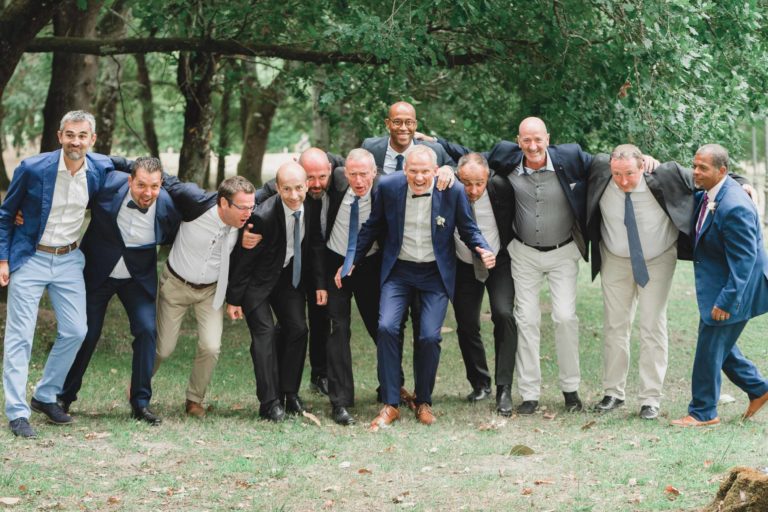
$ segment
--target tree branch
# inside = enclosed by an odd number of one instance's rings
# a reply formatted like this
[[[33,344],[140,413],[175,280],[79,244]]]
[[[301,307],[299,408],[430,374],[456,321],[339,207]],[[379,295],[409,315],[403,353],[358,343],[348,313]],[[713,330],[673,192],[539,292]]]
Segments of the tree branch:
[[[320,64],[330,64],[344,62],[356,64],[386,64],[390,60],[366,53],[348,53],[337,51],[320,51],[286,45],[267,44],[229,39],[220,40],[195,38],[146,38],[96,39],[57,37],[37,37],[24,50],[30,53],[43,53],[52,52],[88,54],[104,56],[126,54],[184,51],[202,53],[214,53],[222,55],[240,55],[265,57]],[[471,65],[483,62],[490,58],[491,54],[484,52],[479,53],[449,54],[444,55],[446,67]]]

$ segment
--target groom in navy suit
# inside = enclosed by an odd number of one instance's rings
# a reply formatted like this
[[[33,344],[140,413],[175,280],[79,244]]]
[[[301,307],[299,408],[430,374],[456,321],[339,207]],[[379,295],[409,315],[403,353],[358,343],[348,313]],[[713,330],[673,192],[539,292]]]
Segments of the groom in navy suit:
[[[694,247],[694,266],[697,298],[700,312],[699,334],[692,375],[692,399],[689,405],[689,415],[671,422],[674,426],[687,427],[715,425],[720,422],[717,412],[722,370],[728,378],[748,395],[750,403],[742,418],[752,417],[768,400],[768,383],[753,363],[744,356],[736,345],[736,341],[750,318],[768,312],[768,260],[764,249],[759,216],[754,205],[738,184],[727,175],[729,163],[728,151],[718,144],[708,144],[699,148],[694,158],[693,170],[694,182],[701,191],[696,194],[696,212],[693,219]]]
[[[375,240],[382,240],[381,294],[377,340],[378,373],[384,406],[371,425],[374,429],[388,425],[399,418],[400,386],[400,334],[402,317],[412,292],[418,292],[421,301],[420,332],[415,348],[414,360],[416,403],[416,416],[421,423],[429,425],[436,421],[431,409],[433,389],[440,355],[440,330],[445,317],[449,298],[453,298],[456,267],[454,232],[457,228],[463,242],[480,257],[485,268],[493,268],[496,258],[474,222],[464,188],[459,184],[440,192],[434,185],[437,168],[437,158],[433,150],[425,146],[414,146],[405,157],[405,173],[383,177],[380,181],[371,214],[359,233],[355,252],[348,251],[341,276],[349,265],[347,258],[359,262],[366,256]]]
[[[125,173],[110,173],[92,205],[92,219],[82,241],[81,247],[86,259],[84,274],[88,299],[86,307],[88,330],[84,341],[66,378],[63,389],[58,398],[66,410],[77,397],[84,374],[100,338],[107,306],[116,293],[126,310],[134,339],[130,399],[133,417],[156,426],[162,421],[148,409],[151,393],[150,383],[153,371],[156,345],[157,245],[172,243],[181,219],[170,196],[162,187],[163,180],[162,165],[158,158],[140,157],[133,162],[130,176]]]

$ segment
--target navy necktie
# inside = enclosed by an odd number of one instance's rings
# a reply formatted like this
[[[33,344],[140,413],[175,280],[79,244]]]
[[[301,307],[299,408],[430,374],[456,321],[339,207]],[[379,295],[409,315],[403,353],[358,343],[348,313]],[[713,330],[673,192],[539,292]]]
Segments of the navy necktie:
[[[404,156],[402,155],[398,155],[394,158],[396,159],[396,163],[395,172],[399,171],[403,171],[403,166]]]
[[[359,214],[359,197],[355,196],[350,209],[350,214],[348,236],[348,244],[344,261],[341,274],[342,279],[348,275],[353,264],[355,257],[358,232]]]
[[[300,223],[301,211],[295,211],[292,215],[294,218],[294,231],[293,229],[294,239],[293,271],[292,278],[292,284],[294,288],[298,288],[301,278],[301,225]]]
[[[143,208],[139,207],[131,198],[127,204],[126,206],[130,209],[134,209],[139,211],[140,213],[145,214],[146,214],[149,208]]]
[[[625,195],[625,210],[624,221],[627,231],[630,257],[633,276],[636,282],[639,286],[643,287],[649,282],[649,276],[646,264],[644,258],[633,206],[629,191]]]

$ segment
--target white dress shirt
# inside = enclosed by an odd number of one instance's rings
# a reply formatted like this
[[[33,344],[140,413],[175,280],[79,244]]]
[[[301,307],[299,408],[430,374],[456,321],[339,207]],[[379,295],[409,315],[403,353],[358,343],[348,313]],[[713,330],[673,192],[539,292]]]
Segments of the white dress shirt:
[[[487,188],[482,195],[472,204],[475,214],[475,221],[484,237],[495,255],[497,255],[500,249],[500,237]],[[456,229],[454,234],[457,257],[465,263],[472,265],[474,253],[464,244],[459,235],[458,229]]]
[[[648,187],[644,175],[634,190],[630,193],[639,234],[644,259],[649,260],[659,256],[676,243],[679,233],[677,229],[659,204]],[[618,187],[614,181],[610,180],[600,200],[599,204],[602,217],[601,236],[607,250],[618,257],[630,258],[627,230],[624,223],[625,201],[626,194]]]
[[[431,226],[432,196],[413,198],[414,193],[408,185],[406,198],[402,245],[398,258],[407,261],[424,263],[436,261],[432,241]],[[434,180],[428,193],[434,194]]]
[[[327,248],[339,255],[344,257],[348,248],[349,226],[351,207],[354,201],[355,195],[351,187],[347,189],[338,210],[330,236],[327,243]],[[358,231],[370,215],[372,203],[371,198],[371,191],[369,190],[364,196],[360,197],[358,204]],[[379,249],[376,241],[368,253],[369,256],[374,253]]]
[[[394,173],[397,165],[396,157],[399,155],[403,155],[403,171],[405,164],[405,157],[410,149],[414,146],[413,139],[409,146],[401,153],[393,149],[390,143],[392,139],[388,139],[388,143],[383,168],[383,173],[386,175]]]
[[[154,245],[156,244],[156,240],[154,228],[157,202],[155,200],[145,214],[136,209],[128,208],[127,204],[133,199],[129,191],[123,201],[117,216],[117,224],[124,244],[127,248]],[[124,261],[122,255],[113,269],[109,277],[117,279],[129,279],[131,275]]]
[[[292,210],[281,201],[285,217],[286,241],[286,253],[283,268],[287,266],[294,254],[294,227],[296,220],[293,216],[294,210]],[[305,213],[304,205],[302,204],[298,211],[302,212],[299,218],[300,226],[301,240],[303,241],[305,233],[305,221],[304,217]]]
[[[58,167],[50,211],[43,234],[39,243],[46,246],[57,247],[67,246],[79,240],[89,198],[86,174],[87,168],[87,159],[73,176],[65,165],[64,154],[62,149]]]
[[[171,250],[168,260],[174,271],[186,281],[197,284],[210,284],[218,281],[221,262],[221,244],[226,243],[228,247],[227,253],[231,253],[237,241],[238,231],[223,222],[218,214],[218,206],[213,206],[198,218],[189,222],[182,222]]]

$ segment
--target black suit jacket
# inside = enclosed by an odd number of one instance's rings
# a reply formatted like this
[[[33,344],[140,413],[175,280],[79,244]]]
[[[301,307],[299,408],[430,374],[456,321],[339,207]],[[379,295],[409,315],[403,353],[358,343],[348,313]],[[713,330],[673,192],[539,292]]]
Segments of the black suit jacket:
[[[263,203],[267,199],[277,193],[276,182],[274,178],[264,183],[260,189],[257,188],[255,200],[257,205]],[[345,165],[345,161],[344,157],[328,152],[326,154],[331,166],[331,171],[336,169]]]
[[[285,217],[280,196],[276,194],[261,204],[249,221],[253,226],[253,232],[262,234],[263,240],[253,249],[243,249],[239,243],[232,252],[229,281],[226,298],[228,304],[243,307],[244,313],[248,314],[267,299],[277,283],[283,268],[286,251],[286,239]],[[324,243],[320,231],[318,202],[305,201],[304,208],[305,235],[302,241],[302,280],[306,288],[322,290],[326,289],[323,265]]]
[[[577,144],[548,145],[548,152],[562,189],[568,202],[575,220],[572,235],[584,259],[588,260],[587,245],[584,234],[586,230],[586,205],[587,185],[589,168],[592,162],[592,155],[586,152]],[[482,153],[488,161],[489,167],[502,176],[507,176],[516,170],[523,158],[522,150],[517,144],[507,141],[501,141],[493,147],[490,151]],[[439,143],[453,159],[457,160],[465,154],[472,151],[467,148],[438,138]]]
[[[513,224],[515,208],[514,190],[511,184],[507,178],[498,174],[492,173],[488,181],[487,189],[500,238],[501,247],[498,256],[508,256],[507,247],[514,235]]]

